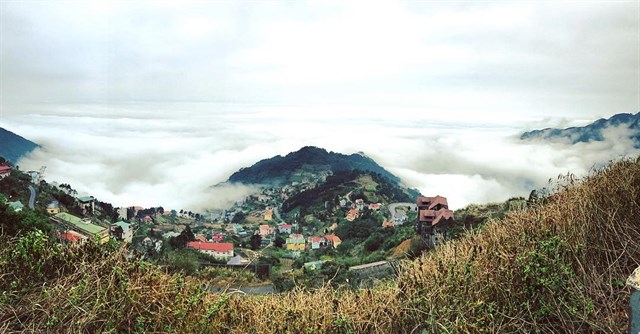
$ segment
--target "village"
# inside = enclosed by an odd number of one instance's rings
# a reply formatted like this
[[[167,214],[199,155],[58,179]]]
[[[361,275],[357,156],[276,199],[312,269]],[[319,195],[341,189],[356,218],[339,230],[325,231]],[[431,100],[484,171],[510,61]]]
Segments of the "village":
[[[339,255],[348,258],[357,244],[351,241],[341,248],[344,240],[338,235],[350,236],[344,232],[351,224],[356,228],[360,220],[379,225],[375,227],[369,226],[370,231],[384,231],[378,247],[365,245],[366,250],[374,252],[395,232],[388,232],[404,227],[402,239],[418,234],[429,248],[447,239],[447,231],[455,224],[445,196],[419,197],[415,203],[403,202],[366,201],[367,197],[374,198],[375,182],[368,176],[359,177],[368,192],[360,193],[366,198],[360,198],[354,189],[339,195],[332,201],[325,202],[320,212],[280,212],[284,202],[296,194],[316,188],[332,175],[329,171],[320,173],[300,171],[294,181],[280,186],[265,187],[224,210],[209,210],[197,213],[160,207],[146,208],[137,206],[118,208],[110,208],[89,195],[80,196],[68,185],[58,185],[56,189],[72,197],[74,210],[70,210],[55,200],[46,204],[46,211],[52,224],[56,227],[55,235],[62,243],[79,244],[91,239],[103,244],[112,239],[129,244],[144,259],[151,260],[170,250],[190,249],[203,255],[199,265],[212,265],[256,270],[255,264],[262,258],[270,257],[283,264],[281,271],[286,272],[295,269],[295,260],[305,272],[321,269],[324,263],[334,260]],[[392,269],[384,252],[375,257],[360,256],[347,262],[350,270],[371,273],[372,269],[388,272]],[[28,173],[34,186],[42,182],[42,173],[32,171]],[[25,206],[19,201],[7,201],[9,206],[18,212]],[[10,175],[12,169],[4,165],[0,169],[0,178]],[[112,209],[113,221],[98,218]],[[361,241],[369,241],[366,234]]]

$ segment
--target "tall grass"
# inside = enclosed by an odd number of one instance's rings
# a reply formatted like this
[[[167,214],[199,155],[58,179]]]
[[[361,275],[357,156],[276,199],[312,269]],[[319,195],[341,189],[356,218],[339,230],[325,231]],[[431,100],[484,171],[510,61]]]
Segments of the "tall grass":
[[[4,240],[0,252],[0,286],[3,290],[0,302],[0,332],[53,332],[58,333],[105,332],[242,333],[525,333],[623,333],[628,323],[627,292],[622,284],[640,260],[640,164],[628,160],[612,164],[579,182],[569,175],[559,179],[555,191],[542,205],[520,212],[509,213],[503,220],[489,222],[481,231],[474,231],[413,261],[404,263],[402,272],[395,282],[356,292],[326,288],[310,291],[298,289],[286,294],[255,296],[204,293],[199,287],[202,282],[177,275],[168,275],[158,268],[141,262],[126,260],[125,250],[105,250],[97,246],[68,250],[64,247],[52,252],[44,252],[45,247],[53,247],[43,235],[30,234],[20,239]],[[12,251],[20,244],[21,251]]]

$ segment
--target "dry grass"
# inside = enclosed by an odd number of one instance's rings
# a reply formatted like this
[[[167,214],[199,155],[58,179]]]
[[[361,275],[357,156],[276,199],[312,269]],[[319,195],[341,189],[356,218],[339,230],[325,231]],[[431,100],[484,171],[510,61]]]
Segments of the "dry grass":
[[[539,207],[512,213],[500,221],[489,222],[484,229],[447,244],[412,262],[407,262],[396,283],[356,292],[324,288],[313,291],[296,290],[285,294],[260,296],[222,295],[203,293],[199,287],[200,282],[166,274],[154,266],[125,260],[124,251],[104,251],[91,246],[83,250],[44,252],[41,246],[25,247],[25,257],[13,251],[20,240],[3,241],[0,251],[0,289],[4,290],[0,305],[0,332],[38,332],[75,333],[88,332],[257,333],[499,333],[527,332],[552,333],[623,333],[627,324],[627,294],[622,283],[638,264],[640,255],[640,163],[625,161],[616,163],[577,183],[569,175],[559,181],[558,192]],[[24,270],[31,266],[36,274]],[[13,263],[24,258],[22,265]]]

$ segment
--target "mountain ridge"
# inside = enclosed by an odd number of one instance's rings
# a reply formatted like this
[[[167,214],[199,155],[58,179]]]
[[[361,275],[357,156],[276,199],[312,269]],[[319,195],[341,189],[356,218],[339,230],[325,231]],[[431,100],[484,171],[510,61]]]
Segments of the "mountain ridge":
[[[372,159],[365,155],[361,152],[348,155],[325,150],[325,149],[312,146],[306,146],[295,152],[291,152],[284,156],[278,155],[271,158],[261,160],[249,167],[242,168],[230,176],[227,182],[234,182],[248,184],[282,184],[290,182],[297,171],[304,170],[312,172],[330,171],[334,173],[341,171],[359,170],[377,173],[383,176],[394,183],[399,184],[400,179],[379,165]]]
[[[630,138],[634,141],[636,148],[640,148],[640,112],[635,114],[629,113],[624,113],[616,114],[607,119],[603,118],[597,120],[587,125],[580,127],[570,127],[562,129],[556,128],[548,128],[537,130],[528,131],[521,134],[520,139],[525,140],[539,139],[550,140],[561,138],[566,138],[570,139],[572,144],[583,142],[600,141],[604,140],[603,130],[612,126],[616,126],[627,125],[631,132]]]
[[[20,158],[34,150],[36,148],[41,146],[17,134],[5,129],[0,126],[0,156],[4,157],[7,160],[15,164]]]

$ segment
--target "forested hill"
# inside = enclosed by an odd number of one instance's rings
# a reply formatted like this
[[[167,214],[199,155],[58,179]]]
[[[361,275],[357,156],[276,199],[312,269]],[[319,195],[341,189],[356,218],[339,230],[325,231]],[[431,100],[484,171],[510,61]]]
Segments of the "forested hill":
[[[283,157],[279,155],[268,159],[262,160],[250,167],[241,169],[232,175],[228,181],[249,184],[281,184],[290,182],[294,173],[303,170],[311,172],[315,172],[330,171],[335,174],[336,172],[357,170],[374,172],[381,175],[397,185],[400,181],[399,178],[389,172],[379,165],[372,159],[361,154],[355,154],[347,155],[333,152],[329,152],[324,149],[310,146],[302,148],[298,151],[290,153]]]
[[[0,156],[4,157],[7,160],[15,164],[21,157],[29,153],[33,150],[39,146],[39,145],[24,138],[12,132],[0,127]]]
[[[569,138],[572,144],[583,142],[600,141],[604,140],[603,134],[603,130],[610,127],[624,126],[630,128],[630,138],[632,138],[635,144],[635,147],[640,148],[640,112],[635,114],[623,113],[615,115],[608,119],[600,119],[592,123],[582,127],[572,127],[563,129],[551,128],[526,132],[521,135],[520,139],[524,140],[537,139],[546,139]]]
[[[337,206],[341,198],[348,194],[349,200],[354,201],[358,198],[362,199],[367,203],[371,203],[414,202],[417,197],[421,195],[417,190],[402,187],[393,183],[380,175],[380,174],[355,170],[353,171],[339,171],[334,175],[327,178],[326,182],[317,187],[303,191],[291,197],[284,202],[282,207],[284,212],[288,212],[296,208],[300,208],[304,212],[311,212],[313,207],[321,212],[327,203]]]

